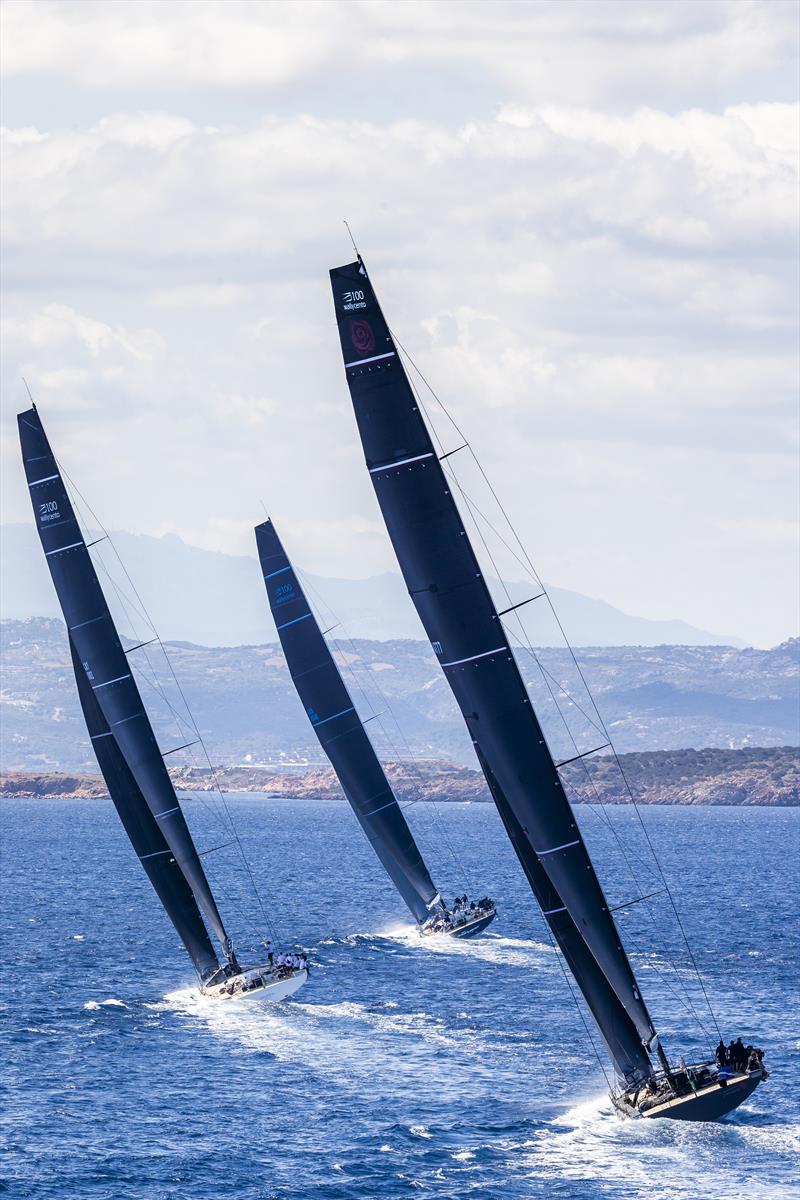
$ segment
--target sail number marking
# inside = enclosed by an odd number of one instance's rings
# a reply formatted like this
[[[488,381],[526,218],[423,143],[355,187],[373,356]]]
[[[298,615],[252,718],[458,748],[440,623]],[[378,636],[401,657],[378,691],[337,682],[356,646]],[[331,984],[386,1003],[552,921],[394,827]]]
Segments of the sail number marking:
[[[41,523],[48,522],[59,519],[60,515],[57,500],[49,500],[38,504],[39,519]]]
[[[361,309],[366,307],[365,294],[363,290],[355,290],[353,291],[348,291],[342,294],[342,303],[345,311],[352,311],[356,309]]]

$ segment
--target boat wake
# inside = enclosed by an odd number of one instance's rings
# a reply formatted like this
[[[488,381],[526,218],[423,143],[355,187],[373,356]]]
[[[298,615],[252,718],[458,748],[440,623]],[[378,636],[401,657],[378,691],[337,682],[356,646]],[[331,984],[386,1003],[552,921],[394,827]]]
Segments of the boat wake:
[[[578,1180],[597,1179],[620,1200],[648,1195],[648,1200],[695,1200],[700,1195],[717,1200],[739,1200],[744,1191],[755,1200],[790,1200],[791,1190],[751,1177],[745,1181],[737,1170],[719,1171],[720,1162],[735,1163],[743,1131],[737,1121],[694,1124],[667,1121],[657,1122],[623,1120],[616,1115],[607,1095],[600,1094],[581,1101],[549,1121],[518,1147],[520,1161],[533,1179],[552,1178],[554,1189],[566,1179]],[[779,1131],[752,1130],[757,1141],[763,1132],[766,1144],[774,1142],[786,1153],[786,1126]]]
[[[432,1055],[442,1082],[456,1080],[462,1088],[476,1080],[475,1056],[482,1051],[485,1057],[491,1050],[471,1029],[449,1030],[442,1019],[425,1011],[403,1012],[393,1000],[372,1006],[350,1001],[329,1004],[293,1003],[280,1008],[269,1005],[233,1006],[202,996],[197,989],[188,987],[167,993],[159,1004],[148,1006],[162,1012],[172,1012],[202,1022],[214,1036],[232,1041],[246,1052],[268,1055],[278,1061],[302,1065],[310,1071],[335,1078],[338,1085],[360,1090],[375,1078],[375,1072],[388,1070],[396,1077],[417,1072],[423,1061],[430,1071]]]
[[[503,965],[531,968],[537,966],[537,961],[543,954],[550,955],[554,952],[549,944],[532,939],[514,938],[488,933],[469,940],[462,940],[443,934],[434,934],[421,938],[416,927],[410,924],[396,924],[370,935],[364,934],[351,935],[352,939],[362,940],[366,938],[387,940],[415,950],[421,949],[432,953],[465,957]]]

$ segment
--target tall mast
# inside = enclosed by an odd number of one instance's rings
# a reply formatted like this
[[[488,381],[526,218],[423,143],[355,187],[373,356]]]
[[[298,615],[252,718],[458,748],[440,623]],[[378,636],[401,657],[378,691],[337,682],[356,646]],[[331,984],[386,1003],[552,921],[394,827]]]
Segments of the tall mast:
[[[235,965],[235,956],[163,759],[58,467],[35,406],[17,417],[24,466],[39,535],[70,638],[82,700],[91,692],[106,728],[92,737],[95,748],[110,737],[180,869],[199,908],[230,962]]]
[[[335,771],[350,804],[373,849],[417,921],[424,922],[440,899],[412,834],[336,664],[271,519],[256,527],[258,552],[271,610],[292,679],[317,737]]]
[[[580,936],[645,1048],[657,1046],[655,1030],[521,675],[512,650],[390,332],[361,258],[330,272],[344,365],[367,466],[407,588],[464,718],[496,801],[500,796],[514,822],[514,841],[534,892],[533,879],[546,881]],[[570,965],[585,993],[585,968],[575,955]],[[606,1017],[605,1041],[618,1033],[613,1017]],[[548,919],[561,913],[544,910]]]

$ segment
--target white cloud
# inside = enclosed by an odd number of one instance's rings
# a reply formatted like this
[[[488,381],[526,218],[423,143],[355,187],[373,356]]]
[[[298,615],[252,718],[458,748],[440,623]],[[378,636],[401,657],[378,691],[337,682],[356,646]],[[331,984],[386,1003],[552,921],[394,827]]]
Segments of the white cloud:
[[[706,94],[753,76],[768,85],[792,70],[795,16],[792,4],[760,0],[707,0],[702,4],[664,4],[657,0],[590,0],[514,2],[510,0],[407,0],[399,6],[376,0],[268,0],[184,0],[178,5],[151,0],[5,0],[2,68],[7,77],[52,74],[89,88],[152,88],[174,93],[184,88],[268,94],[300,81],[311,87],[322,76],[326,87],[347,91],[349,75],[372,89],[408,79],[409,71],[453,73],[540,105],[558,94],[569,104],[623,104],[644,93],[665,98],[693,91]]]
[[[391,566],[349,410],[332,322],[326,267],[350,254],[340,218],[350,218],[397,332],[490,464],[549,578],[650,615],[682,617],[768,641],[789,632],[794,619],[791,564],[773,532],[792,520],[796,377],[796,243],[798,108],[784,70],[794,51],[786,5],[748,3],[664,4],[164,4],[14,3],[4,5],[6,95],[21,97],[22,119],[3,134],[4,392],[11,408],[28,377],[62,450],[110,524],[138,531],[172,530],[211,549],[244,546],[263,499],[288,525],[310,569],[357,575]],[[90,91],[101,116],[76,121],[48,102],[46,121],[28,119],[23,100],[37,88],[70,104]],[[26,516],[11,421],[3,423],[4,511],[15,520]],[[729,561],[737,527],[752,569]],[[774,580],[768,604],[757,584],[766,574]],[[262,98],[256,108],[235,109],[253,91]]]

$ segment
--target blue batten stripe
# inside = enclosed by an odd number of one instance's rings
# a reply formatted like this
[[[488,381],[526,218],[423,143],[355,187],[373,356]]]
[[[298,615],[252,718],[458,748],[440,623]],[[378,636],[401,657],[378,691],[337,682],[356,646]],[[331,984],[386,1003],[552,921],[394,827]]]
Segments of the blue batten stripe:
[[[341,716],[354,711],[354,706],[351,706],[318,722],[314,723],[314,728],[319,728],[320,726]]]
[[[264,579],[267,580],[290,570],[291,569],[290,565],[285,567],[264,576]]]
[[[302,616],[280,625],[276,627],[279,631],[294,624],[307,619],[312,616],[311,611]]]

